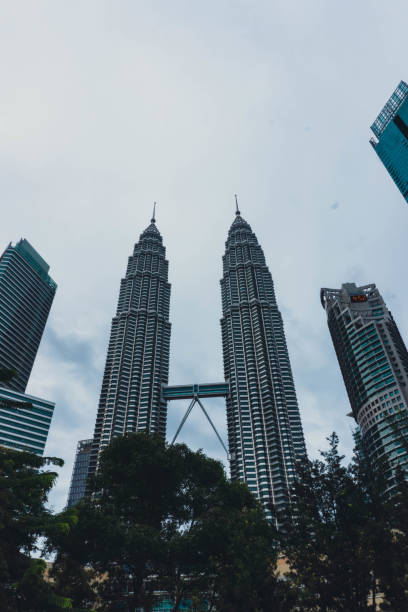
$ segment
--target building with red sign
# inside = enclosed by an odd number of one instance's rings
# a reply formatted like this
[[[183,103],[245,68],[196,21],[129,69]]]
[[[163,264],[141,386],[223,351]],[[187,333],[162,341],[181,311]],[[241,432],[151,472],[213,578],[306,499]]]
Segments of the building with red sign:
[[[408,425],[408,352],[393,318],[375,284],[358,287],[353,283],[342,284],[341,289],[321,289],[321,303],[326,312],[330,332],[348,394],[352,410],[351,414],[358,424],[363,445],[368,454],[375,460],[385,459],[388,467],[388,476],[392,485],[397,465],[408,471],[408,454],[404,438]]]

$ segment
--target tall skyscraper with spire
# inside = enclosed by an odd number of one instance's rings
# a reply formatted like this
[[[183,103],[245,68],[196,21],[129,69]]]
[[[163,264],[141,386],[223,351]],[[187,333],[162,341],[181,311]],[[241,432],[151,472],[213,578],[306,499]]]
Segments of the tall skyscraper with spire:
[[[138,432],[145,431],[165,436],[167,411],[161,396],[161,386],[168,383],[170,337],[171,325],[169,321],[170,287],[168,280],[168,262],[165,258],[165,248],[156,224],[154,207],[151,223],[140,236],[139,242],[135,245],[133,253],[129,258],[125,277],[121,282],[117,311],[112,321],[111,331],[90,460],[90,475],[96,470],[100,453],[114,437],[121,436],[128,432]]]
[[[221,283],[223,317],[221,322],[225,379],[230,382],[230,394],[227,399],[227,419],[232,478],[246,482],[249,488],[263,504],[268,517],[272,516],[270,508],[271,502],[278,511],[283,511],[290,500],[289,487],[295,475],[295,463],[306,456],[305,444],[281,315],[276,302],[272,277],[266,264],[264,254],[250,225],[242,218],[236,201],[236,216],[229,231],[223,263],[223,276]]]

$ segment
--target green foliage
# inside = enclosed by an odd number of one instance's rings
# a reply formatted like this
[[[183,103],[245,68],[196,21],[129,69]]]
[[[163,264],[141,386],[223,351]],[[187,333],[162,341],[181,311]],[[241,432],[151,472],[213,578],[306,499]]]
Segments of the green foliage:
[[[393,497],[387,505],[389,523],[391,531],[391,538],[384,543],[379,555],[380,588],[384,593],[385,599],[381,609],[396,612],[402,612],[408,610],[408,485],[401,471],[397,471],[397,478],[398,488]]]
[[[385,594],[383,609],[396,610],[408,610],[407,587],[407,504],[408,499],[405,482],[401,474],[399,493],[392,496],[388,495],[385,477],[386,465],[373,465],[357,448],[352,464],[346,468],[338,451],[338,437],[332,433],[328,452],[322,452],[322,460],[308,461],[299,466],[298,479],[293,488],[293,496],[295,500],[293,517],[287,521],[281,537],[283,549],[289,560],[292,572],[289,577],[297,592],[299,608],[306,611],[365,611],[372,608],[373,597],[380,592]]]
[[[0,610],[35,612],[133,610],[142,606],[146,612],[152,611],[156,591],[166,592],[175,612],[188,599],[196,612],[268,612],[366,611],[373,609],[372,595],[383,593],[381,609],[396,612],[408,610],[408,485],[402,472],[397,472],[393,496],[386,492],[390,466],[368,462],[360,447],[356,450],[352,463],[347,467],[338,451],[338,439],[334,433],[330,438],[328,451],[323,452],[320,460],[302,462],[292,491],[293,506],[278,520],[283,527],[278,535],[273,526],[265,519],[262,508],[244,484],[228,481],[220,463],[190,450],[184,445],[167,446],[161,438],[139,433],[114,440],[103,453],[97,477],[90,484],[90,496],[73,509],[53,516],[44,505],[57,475],[46,466],[62,464],[58,458],[45,458],[0,448]],[[30,556],[37,549],[39,538],[45,541],[44,551],[57,553],[50,573],[44,561]],[[292,569],[285,580],[278,579],[276,572],[278,542]]]
[[[16,370],[2,367],[0,367],[0,384],[9,382],[12,378],[14,378],[17,374]]]
[[[55,472],[41,471],[43,467],[50,464],[61,464],[61,460],[50,458],[43,458],[31,453],[19,452],[0,447],[0,598],[2,610],[13,612],[17,610],[44,612],[70,608],[69,600],[56,596],[50,583],[43,578],[47,566],[43,560],[30,558],[30,554],[36,551],[38,539],[60,531],[63,524],[65,529],[72,522],[69,513],[54,517],[46,509],[44,504],[57,476]]]
[[[52,541],[58,552],[53,575],[57,582],[59,591],[71,598],[76,606],[89,607],[96,604],[100,610],[143,608],[150,611],[154,602],[153,591],[158,589],[168,592],[176,611],[185,598],[193,599],[197,610],[208,601],[213,608],[238,611],[267,610],[276,585],[273,571],[276,563],[275,531],[265,518],[262,509],[244,484],[228,482],[220,463],[208,458],[201,452],[193,452],[184,445],[167,446],[161,438],[139,433],[114,440],[103,453],[99,472],[90,487],[93,497],[78,504],[78,523],[66,538],[62,533]]]
[[[276,533],[273,527],[266,521],[261,507],[246,487],[236,481],[225,485],[220,489],[214,505],[199,519],[193,541],[202,558],[202,566],[201,571],[207,578],[212,587],[208,599],[214,603],[217,610],[236,612],[268,610],[276,594],[277,582],[274,573],[276,565]],[[279,609],[275,604],[274,609]]]
[[[14,602],[18,610],[23,610],[26,612],[55,612],[68,609],[72,610],[71,600],[57,595],[55,593],[51,583],[44,580],[44,576],[46,569],[46,564],[44,560],[40,559],[30,559],[28,566],[22,577],[16,584],[17,597]]]

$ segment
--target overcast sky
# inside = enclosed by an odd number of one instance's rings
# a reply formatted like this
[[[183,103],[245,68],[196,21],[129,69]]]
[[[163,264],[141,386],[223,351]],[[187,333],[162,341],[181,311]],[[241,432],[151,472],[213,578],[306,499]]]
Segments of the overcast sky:
[[[349,405],[319,298],[320,287],[340,287],[342,282],[377,283],[404,336],[408,340],[408,291],[406,279],[408,207],[369,144],[370,125],[401,79],[408,79],[407,1],[256,0],[42,1],[0,1],[0,172],[2,207],[0,230],[0,248],[25,236],[49,264],[58,289],[27,391],[57,403],[45,453],[63,457],[66,462],[50,501],[57,510],[65,505],[77,440],[92,437],[111,322],[129,254],[150,219],[153,200],[158,200],[157,223],[167,249],[172,294],[170,383],[218,381],[223,379],[220,326],[221,306],[219,281],[225,240],[234,216],[234,193],[238,193],[242,215],[251,225],[261,243],[275,283],[278,304],[282,312],[308,450],[314,458],[333,429],[341,436],[342,450],[349,455],[352,445]],[[224,458],[222,448],[196,406],[180,439],[212,456]],[[225,439],[226,435],[224,402],[205,402]],[[186,407],[183,402],[169,404],[168,436],[174,432]]]

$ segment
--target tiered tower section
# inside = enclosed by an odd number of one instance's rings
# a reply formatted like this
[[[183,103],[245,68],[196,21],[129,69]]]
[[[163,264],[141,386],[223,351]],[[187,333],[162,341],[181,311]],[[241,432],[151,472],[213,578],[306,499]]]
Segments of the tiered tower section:
[[[221,320],[225,378],[230,382],[230,394],[227,399],[227,413],[229,448],[231,459],[231,478],[246,482],[249,488],[263,504],[268,517],[272,517],[271,502],[278,511],[283,511],[290,500],[289,487],[295,475],[295,462],[306,457],[306,453],[300,417],[281,315],[276,303],[272,278],[265,261],[263,252],[249,224],[242,218],[237,208],[236,217],[229,231],[223,263],[223,278],[221,282],[223,316]]]
[[[123,435],[127,432],[138,432],[145,431],[165,436],[166,430],[166,404],[161,397],[161,386],[168,383],[170,334],[171,328],[169,321],[170,287],[168,280],[168,262],[165,258],[165,249],[153,215],[150,226],[142,233],[129,259],[125,278],[121,282],[120,293],[116,315],[113,319],[96,423],[90,465],[90,475],[97,469],[99,453],[110,443],[112,438]]]

